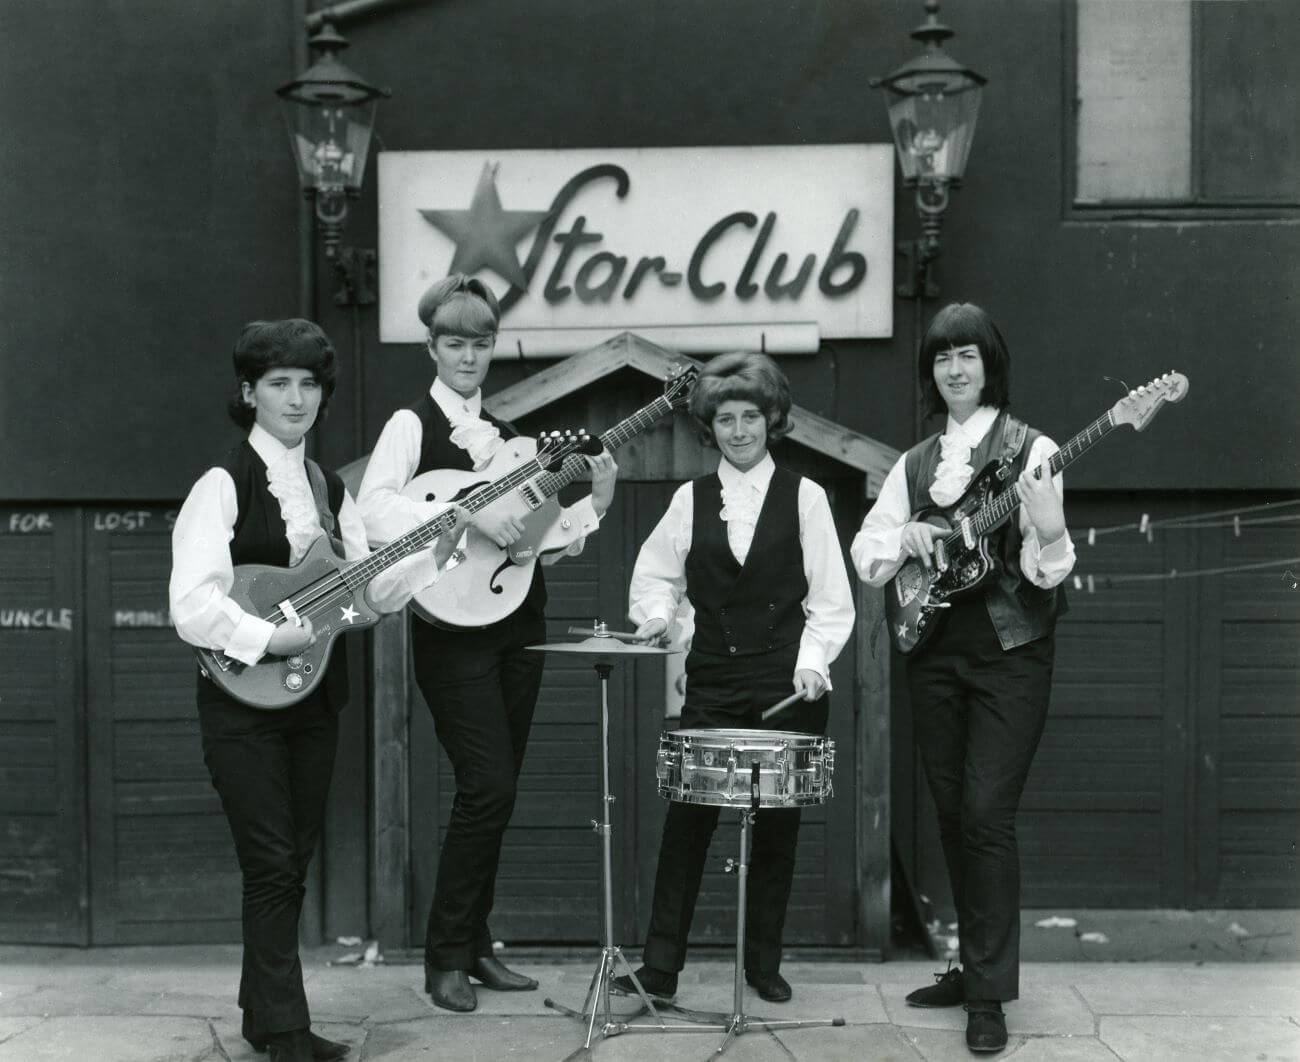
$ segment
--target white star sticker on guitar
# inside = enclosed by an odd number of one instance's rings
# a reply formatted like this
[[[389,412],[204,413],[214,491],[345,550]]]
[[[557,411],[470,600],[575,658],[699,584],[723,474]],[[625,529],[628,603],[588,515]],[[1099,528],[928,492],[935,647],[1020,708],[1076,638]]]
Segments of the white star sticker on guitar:
[[[905,639],[908,637],[909,625],[905,622],[898,625],[897,632],[899,639]]]
[[[350,624],[358,617],[357,611],[350,604],[341,608],[341,619]]]

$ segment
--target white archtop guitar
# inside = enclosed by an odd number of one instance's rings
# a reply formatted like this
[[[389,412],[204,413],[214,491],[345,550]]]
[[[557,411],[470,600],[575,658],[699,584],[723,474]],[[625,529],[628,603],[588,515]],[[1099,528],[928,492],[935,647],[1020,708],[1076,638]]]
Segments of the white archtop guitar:
[[[411,601],[411,608],[423,618],[438,625],[463,628],[485,626],[509,616],[522,604],[531,584],[536,563],[543,555],[565,549],[574,539],[574,532],[554,495],[587,472],[586,458],[574,453],[517,486],[492,503],[488,511],[508,513],[521,519],[525,529],[521,539],[502,549],[472,526],[466,533],[465,543],[458,555],[459,563]],[[415,501],[457,502],[533,456],[535,443],[524,436],[507,440],[485,468],[477,472],[434,470],[413,478],[401,494]],[[611,452],[685,404],[700,370],[687,364],[666,381],[664,394],[599,436],[601,447]]]

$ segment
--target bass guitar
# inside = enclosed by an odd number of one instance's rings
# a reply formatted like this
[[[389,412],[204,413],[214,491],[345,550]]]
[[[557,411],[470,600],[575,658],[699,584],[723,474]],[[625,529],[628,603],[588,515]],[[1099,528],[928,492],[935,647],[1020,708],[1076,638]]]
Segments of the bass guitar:
[[[952,506],[927,508],[912,516],[912,521],[932,523],[947,533],[934,539],[934,564],[932,568],[915,558],[907,560],[887,585],[885,597],[885,611],[891,639],[901,654],[908,655],[924,644],[938,628],[943,609],[950,606],[950,600],[981,588],[995,573],[988,538],[1019,509],[1021,500],[1008,466],[994,459],[977,474],[961,497]],[[1050,459],[1050,470],[1054,476],[1123,423],[1142,432],[1164,403],[1181,401],[1189,387],[1186,376],[1172,371],[1133,391],[1059,449]]]
[[[522,521],[525,530],[519,540],[504,549],[471,526],[458,553],[459,565],[412,599],[411,608],[423,618],[437,625],[462,628],[485,626],[511,615],[522,603],[530,587],[536,563],[543,555],[566,548],[574,536],[555,496],[561,488],[582,476],[589,468],[584,458],[575,454],[564,459],[557,471],[551,467],[500,495],[494,506]],[[434,470],[415,477],[401,493],[412,500],[455,502],[495,476],[499,461],[515,462],[530,452],[531,440],[520,436],[507,442],[482,471]],[[700,370],[687,364],[667,380],[663,394],[598,437],[602,448],[611,452],[685,404]]]
[[[338,556],[326,535],[319,536],[298,563],[288,568],[255,564],[237,566],[228,596],[246,611],[279,626],[311,619],[316,641],[292,657],[268,655],[249,666],[216,649],[194,648],[203,674],[228,695],[252,708],[278,710],[296,704],[315,690],[323,679],[334,643],[341,634],[371,627],[380,618],[366,600],[365,591],[376,576],[401,560],[429,546],[454,526],[455,516],[449,509],[361,560],[348,561]],[[556,434],[542,438],[522,463],[458,501],[471,514],[497,501],[594,442],[585,436]]]

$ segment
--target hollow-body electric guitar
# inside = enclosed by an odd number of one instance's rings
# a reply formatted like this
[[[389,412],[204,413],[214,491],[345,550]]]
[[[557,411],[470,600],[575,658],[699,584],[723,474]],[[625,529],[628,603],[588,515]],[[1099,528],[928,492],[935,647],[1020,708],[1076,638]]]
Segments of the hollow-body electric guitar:
[[[995,459],[979,471],[961,497],[952,506],[927,508],[912,516],[912,521],[932,523],[947,533],[934,538],[934,566],[928,569],[920,559],[908,559],[891,580],[885,592],[885,610],[891,638],[899,652],[910,655],[934,634],[951,599],[981,588],[995,573],[988,538],[1019,509],[1022,502],[1008,466]],[[1188,389],[1188,380],[1180,373],[1168,373],[1131,392],[1099,418],[1061,447],[1050,459],[1051,473],[1056,474],[1123,423],[1141,432],[1164,403],[1181,401]]]
[[[423,618],[446,627],[482,627],[511,615],[523,602],[531,584],[536,563],[543,555],[566,548],[575,536],[554,495],[588,471],[586,459],[576,454],[566,458],[557,470],[546,470],[518,485],[494,503],[494,509],[518,517],[525,526],[521,538],[507,548],[502,548],[471,526],[456,567],[414,598],[410,606]],[[482,471],[434,470],[415,477],[401,493],[412,500],[454,502],[492,478],[504,453],[510,463],[528,455],[533,441],[520,436],[507,442]],[[700,370],[688,364],[666,382],[664,394],[599,436],[603,449],[611,452],[685,404]]]
[[[234,660],[218,649],[194,648],[203,674],[226,693],[249,707],[272,710],[285,709],[307,697],[322,682],[335,640],[342,634],[373,626],[379,618],[366,599],[365,591],[376,575],[427,546],[454,526],[454,513],[446,511],[364,558],[350,562],[338,556],[325,535],[319,536],[298,563],[290,567],[254,564],[236,566],[228,596],[248,612],[279,626],[311,619],[316,641],[293,657],[267,655],[253,666]],[[562,462],[592,439],[557,433],[540,441],[523,461],[461,499],[458,504],[473,514]]]

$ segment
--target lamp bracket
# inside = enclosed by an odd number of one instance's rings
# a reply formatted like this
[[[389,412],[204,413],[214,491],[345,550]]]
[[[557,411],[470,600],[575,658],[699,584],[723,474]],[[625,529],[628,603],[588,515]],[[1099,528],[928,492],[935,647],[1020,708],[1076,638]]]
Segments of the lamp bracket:
[[[333,296],[334,303],[341,307],[371,306],[377,301],[376,286],[377,255],[375,249],[346,246],[336,246],[330,256],[339,285]]]

